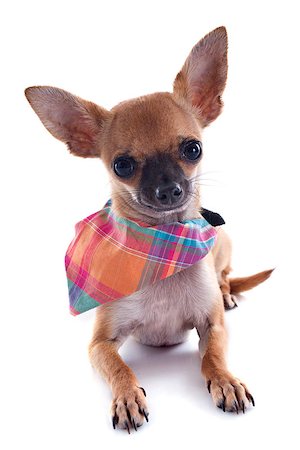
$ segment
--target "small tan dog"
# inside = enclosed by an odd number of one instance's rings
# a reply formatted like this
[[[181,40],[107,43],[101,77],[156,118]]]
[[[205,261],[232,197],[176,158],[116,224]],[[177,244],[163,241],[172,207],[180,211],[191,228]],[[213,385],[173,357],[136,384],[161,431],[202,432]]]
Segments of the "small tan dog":
[[[95,104],[74,96],[63,90],[51,87],[31,87],[26,90],[26,97],[46,128],[58,139],[66,143],[71,153],[78,156],[102,158],[111,178],[113,210],[121,217],[138,219],[153,225],[196,218],[201,210],[198,179],[202,148],[202,130],[218,117],[222,108],[221,96],[225,87],[227,72],[227,33],[223,26],[211,32],[196,44],[175,80],[173,93],[158,93],[122,102],[109,111]],[[94,334],[89,350],[92,364],[105,378],[111,387],[113,395],[112,413],[113,426],[129,430],[142,425],[144,419],[148,420],[146,394],[132,370],[126,365],[118,354],[118,349],[130,334],[143,344],[158,346],[171,345],[183,342],[189,330],[196,328],[203,344],[202,372],[205,378],[214,403],[225,411],[243,411],[254,401],[245,384],[228,371],[225,359],[226,333],[224,322],[224,306],[229,309],[235,306],[235,294],[250,289],[267,279],[272,271],[267,271],[245,278],[229,279],[231,252],[231,244],[223,229],[219,228],[217,242],[212,251],[198,263],[172,276],[130,296],[97,308],[97,313]]]

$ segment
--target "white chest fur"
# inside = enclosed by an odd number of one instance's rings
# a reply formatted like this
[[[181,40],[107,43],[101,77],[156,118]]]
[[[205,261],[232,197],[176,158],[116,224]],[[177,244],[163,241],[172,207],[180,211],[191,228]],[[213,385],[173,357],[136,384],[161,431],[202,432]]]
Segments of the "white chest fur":
[[[208,256],[195,265],[128,297],[110,304],[112,321],[115,336],[121,339],[131,334],[142,343],[155,346],[170,345],[182,342],[185,338],[188,330],[193,328],[202,329],[213,306],[218,299],[219,289],[215,272],[211,263],[211,255]]]

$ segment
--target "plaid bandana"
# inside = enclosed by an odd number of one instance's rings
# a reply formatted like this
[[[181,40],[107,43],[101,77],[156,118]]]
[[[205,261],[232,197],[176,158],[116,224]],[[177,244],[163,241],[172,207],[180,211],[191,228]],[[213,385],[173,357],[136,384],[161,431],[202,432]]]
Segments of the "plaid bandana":
[[[166,278],[194,264],[206,256],[213,246],[216,238],[216,230],[203,218],[154,226],[139,221],[126,219],[116,216],[111,209],[111,201],[109,201],[102,210],[91,215],[77,224],[75,228],[76,234],[67,251],[65,259],[70,301],[71,314],[76,315],[105,303],[111,302],[134,293],[158,281]]]

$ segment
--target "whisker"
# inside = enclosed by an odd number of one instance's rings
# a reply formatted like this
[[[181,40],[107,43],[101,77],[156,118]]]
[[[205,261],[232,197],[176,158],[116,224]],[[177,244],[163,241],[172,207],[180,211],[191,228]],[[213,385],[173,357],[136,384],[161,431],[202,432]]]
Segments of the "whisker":
[[[193,177],[190,178],[190,181],[193,181],[201,179],[204,180],[210,180],[218,182],[219,181],[213,178],[204,178],[202,174],[201,175],[197,175]]]

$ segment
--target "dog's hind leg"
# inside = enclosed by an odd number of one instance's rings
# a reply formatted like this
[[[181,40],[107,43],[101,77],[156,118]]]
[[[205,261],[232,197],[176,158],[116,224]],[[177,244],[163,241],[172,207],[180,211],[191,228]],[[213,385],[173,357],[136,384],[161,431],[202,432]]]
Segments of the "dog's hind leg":
[[[228,275],[230,271],[230,268],[225,268],[221,273],[221,274],[219,282],[220,287],[223,297],[224,308],[227,310],[233,309],[233,308],[238,306],[237,303],[237,299],[235,295],[231,294],[231,290],[230,281]]]
[[[212,251],[214,258],[214,263],[219,285],[223,296],[223,301],[225,309],[231,309],[237,306],[237,302],[235,296],[231,294],[231,288],[229,278],[228,276],[231,270],[230,264],[231,262],[231,256],[232,248],[230,239],[226,232],[222,228],[218,228],[218,234],[216,244]]]

